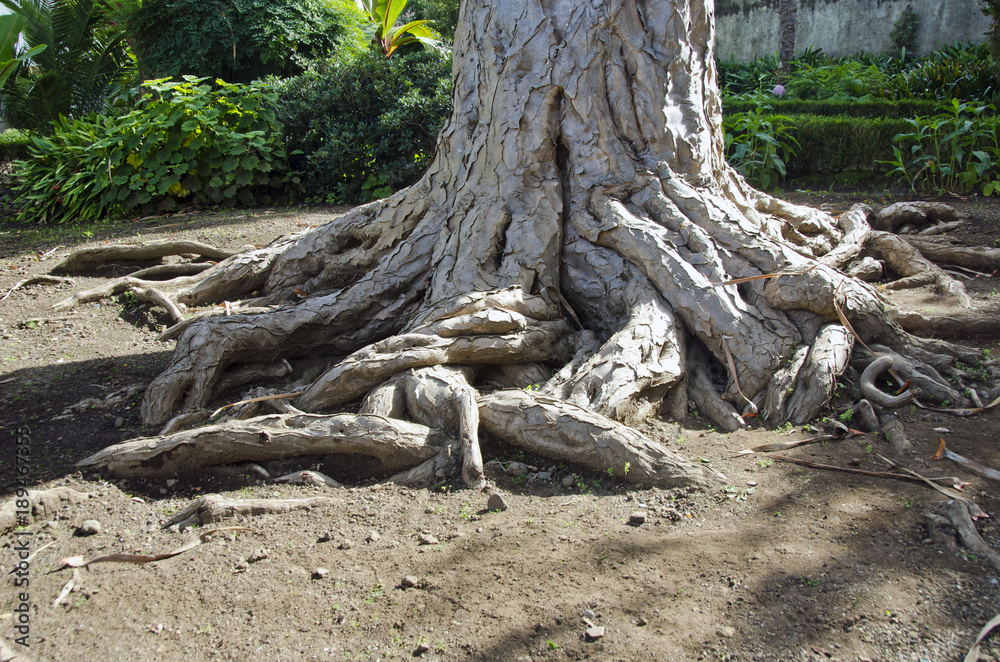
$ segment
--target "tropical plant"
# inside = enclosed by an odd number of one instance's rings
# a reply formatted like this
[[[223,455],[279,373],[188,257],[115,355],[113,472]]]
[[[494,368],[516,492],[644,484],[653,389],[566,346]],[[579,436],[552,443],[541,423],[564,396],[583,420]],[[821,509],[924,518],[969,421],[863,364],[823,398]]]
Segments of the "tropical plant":
[[[937,115],[906,120],[912,130],[894,137],[894,159],[885,162],[893,168],[890,173],[907,182],[913,190],[921,189],[939,194],[972,192],[978,189],[984,195],[1000,194],[1000,145],[997,138],[998,120],[995,107],[991,105],[967,103],[955,99],[943,106]]]
[[[775,187],[786,175],[786,163],[796,152],[798,144],[792,133],[791,119],[785,116],[764,114],[770,107],[758,107],[754,111],[735,114],[726,118],[723,123],[727,161],[751,183],[765,190]]]
[[[139,10],[131,14],[127,21],[128,31],[143,78],[178,77],[186,74],[245,83],[272,75],[287,77],[298,75],[312,62],[345,50],[362,51],[366,40],[360,28],[366,18],[351,0],[299,0],[293,3],[282,0],[145,0]]]
[[[440,36],[431,26],[431,21],[427,19],[412,20],[400,26],[395,25],[407,4],[407,0],[357,0],[358,4],[367,15],[370,21],[368,33],[372,36],[373,41],[379,45],[386,57],[391,57],[400,47],[413,43],[420,43],[426,46],[437,46]]]
[[[68,117],[80,117],[105,108],[112,86],[128,74],[130,62],[122,31],[108,20],[109,9],[103,2],[92,0],[0,0],[1,4],[24,19],[22,34],[27,49],[16,56],[22,61],[4,88],[3,111],[12,127],[47,131],[49,123],[61,115]]]
[[[4,85],[10,76],[22,63],[39,54],[48,47],[45,43],[17,55],[14,54],[14,49],[20,39],[21,31],[28,20],[23,16],[12,14],[0,16],[0,88]]]
[[[148,213],[173,209],[180,203],[232,205],[254,203],[260,194],[282,185],[286,157],[272,109],[275,96],[269,84],[208,84],[206,79],[186,78],[183,82],[146,81],[146,93],[137,108],[120,117],[93,115],[73,120],[60,117],[51,136],[34,138],[29,157],[15,166],[20,220],[48,222],[95,219],[104,216],[120,216],[136,211]]]
[[[887,85],[886,95],[895,98],[923,98],[943,100],[956,99],[966,100],[979,99],[989,99],[1000,93],[1000,65],[986,43],[977,45],[957,44],[940,49],[892,78]]]

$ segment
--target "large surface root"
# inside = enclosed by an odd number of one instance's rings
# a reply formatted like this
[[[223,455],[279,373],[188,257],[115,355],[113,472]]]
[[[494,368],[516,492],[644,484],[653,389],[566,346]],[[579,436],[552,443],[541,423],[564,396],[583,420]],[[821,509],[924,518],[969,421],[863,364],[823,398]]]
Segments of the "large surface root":
[[[441,433],[421,425],[376,416],[344,414],[328,416],[300,414],[296,415],[272,415],[180,432],[165,437],[138,439],[109,447],[77,463],[80,469],[104,471],[117,476],[168,476],[180,471],[189,471],[209,466],[246,462],[256,462],[293,457],[335,454],[362,454],[380,462],[385,472],[393,472],[414,466],[437,455],[440,446],[448,442]]]
[[[629,482],[664,486],[711,485],[719,480],[703,466],[697,465],[650,440],[639,432],[600,415],[551,397],[522,391],[506,390],[479,397],[479,412],[484,429],[494,436],[546,457],[578,463],[603,471],[608,470]]]
[[[524,318],[508,311],[486,311],[483,315],[469,318],[469,330],[482,328],[486,333],[512,331],[503,335],[487,335],[444,337],[419,333],[410,333],[392,337],[353,354],[319,378],[295,403],[298,408],[308,411],[321,411],[354,400],[397,373],[408,369],[446,364],[463,364],[520,363],[547,359],[553,356],[556,342],[570,331],[565,321],[528,323]]]

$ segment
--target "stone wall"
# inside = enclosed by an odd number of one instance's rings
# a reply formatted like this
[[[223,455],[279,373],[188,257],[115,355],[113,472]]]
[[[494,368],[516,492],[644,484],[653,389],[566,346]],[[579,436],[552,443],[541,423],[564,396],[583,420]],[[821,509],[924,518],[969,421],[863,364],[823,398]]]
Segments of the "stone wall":
[[[923,54],[959,41],[979,43],[985,40],[984,33],[990,28],[991,20],[982,13],[980,0],[800,0],[795,45],[796,52],[812,46],[832,55],[844,55],[860,52],[879,53],[892,49],[890,32],[908,4],[912,7],[920,19],[918,54]],[[732,56],[738,61],[748,61],[759,55],[777,52],[779,39],[778,0],[716,0],[716,56],[725,61]]]

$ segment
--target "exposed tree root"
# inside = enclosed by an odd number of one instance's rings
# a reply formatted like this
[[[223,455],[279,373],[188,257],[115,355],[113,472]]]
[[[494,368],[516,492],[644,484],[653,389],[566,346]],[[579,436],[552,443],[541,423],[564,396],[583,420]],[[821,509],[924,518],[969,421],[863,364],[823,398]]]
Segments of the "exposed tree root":
[[[441,479],[461,464],[464,481],[480,488],[484,480],[478,428],[547,456],[610,470],[629,481],[666,485],[710,483],[715,477],[626,426],[658,412],[685,417],[690,402],[724,430],[738,430],[753,413],[771,423],[808,421],[820,414],[859,344],[883,356],[928,400],[961,405],[999,387],[1000,373],[974,350],[906,333],[877,289],[847,274],[881,275],[880,255],[896,276],[933,283],[962,307],[970,303],[963,287],[911,244],[881,230],[946,218],[947,210],[915,205],[916,222],[900,210],[875,217],[861,205],[836,218],[753,190],[725,162],[713,59],[711,10],[700,0],[610,0],[556,13],[548,2],[465,2],[455,45],[454,108],[426,174],[412,187],[343,215],[320,227],[226,259],[192,280],[173,279],[177,302],[192,306],[224,302],[221,314],[183,322],[165,336],[178,338],[173,360],[146,390],[141,413],[146,424],[159,424],[182,412],[204,411],[220,391],[248,379],[284,379],[256,368],[305,357],[325,365],[324,373],[285,390],[304,393],[278,405],[285,413],[140,442],[85,462],[131,473],[350,448],[345,441],[315,442],[334,421],[368,421],[382,433],[405,417],[428,426],[399,448],[377,441],[385,469],[401,482]],[[361,414],[348,419],[300,413],[334,410],[362,399]],[[256,401],[229,413],[235,418],[258,414]],[[532,389],[484,393],[500,385]],[[316,434],[289,430],[295,420]],[[356,452],[377,453],[355,439]],[[127,287],[169,287],[129,281]],[[956,380],[969,396],[946,384]]]
[[[969,308],[971,304],[964,286],[945,272],[938,266],[921,255],[919,251],[901,237],[883,232],[871,232],[866,245],[881,256],[895,273],[902,277],[885,285],[883,289],[898,289],[933,284],[942,296],[953,298],[956,306],[965,309]]]
[[[968,504],[957,500],[952,500],[941,503],[931,511],[924,512],[930,521],[932,532],[940,530],[941,524],[946,522],[954,528],[949,541],[947,532],[941,532],[937,535],[952,554],[956,551],[954,532],[956,532],[967,549],[978,557],[986,559],[995,570],[1000,571],[1000,554],[984,541],[978,533],[972,520]]]
[[[213,494],[201,497],[186,507],[164,523],[163,528],[174,526],[183,529],[219,522],[229,519],[244,518],[273,514],[280,514],[297,510],[340,504],[339,500],[328,497],[315,497],[299,499],[230,499]]]
[[[199,242],[184,240],[150,242],[142,244],[120,244],[83,249],[74,252],[53,268],[57,272],[76,272],[92,270],[112,261],[138,261],[151,260],[173,255],[194,254],[210,260],[222,260],[230,257],[234,253]]]
[[[492,435],[526,449],[554,459],[577,462],[602,471],[607,469],[629,482],[665,486],[710,485],[718,481],[718,476],[653,442],[637,431],[599,415],[551,397],[522,391],[506,390],[479,397],[479,411],[483,427]]]
[[[46,275],[39,275],[33,277],[21,280],[9,289],[0,299],[0,303],[11,295],[15,291],[23,287],[35,284],[62,284],[73,285],[74,281],[70,278],[61,277]]]
[[[180,287],[198,282],[200,275],[179,277],[168,281],[152,281],[135,278],[128,276],[113,280],[86,291],[80,292],[52,306],[56,310],[65,310],[81,304],[99,301],[129,291],[134,292],[138,297],[140,291],[158,291],[157,288],[170,287]],[[172,306],[174,311],[180,315],[176,307]]]
[[[214,267],[216,263],[208,262],[192,262],[190,263],[170,264],[158,265],[133,272],[129,275],[134,278],[143,279],[171,279],[180,277],[200,274]]]
[[[946,204],[920,201],[916,202],[901,202],[886,206],[871,218],[871,225],[877,230],[889,232],[894,232],[906,225],[926,225],[935,221],[948,222],[957,222],[961,217],[955,209]]]
[[[1000,269],[1000,249],[983,247],[957,246],[910,236],[905,236],[904,240],[918,250],[926,258],[937,264],[955,265],[971,269],[981,270],[989,272]]]
[[[116,476],[159,476],[211,466],[241,462],[255,462],[301,456],[336,454],[362,454],[379,461],[387,472],[398,471],[418,464],[436,455],[446,440],[440,433],[421,425],[374,416],[344,414],[328,416],[303,414],[299,415],[268,415],[249,420],[204,427],[159,438],[138,439],[111,446],[77,463],[80,470],[102,470]]]

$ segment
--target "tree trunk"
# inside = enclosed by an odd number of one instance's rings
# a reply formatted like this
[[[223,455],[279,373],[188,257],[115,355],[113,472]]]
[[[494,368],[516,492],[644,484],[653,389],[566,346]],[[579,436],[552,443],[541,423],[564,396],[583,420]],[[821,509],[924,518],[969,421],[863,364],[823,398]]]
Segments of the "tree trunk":
[[[213,268],[210,288],[196,286],[180,299],[198,304],[256,294],[251,304],[269,311],[197,320],[182,332],[171,364],[148,388],[141,410],[146,423],[161,423],[178,411],[206,408],[226,374],[244,365],[304,356],[329,358],[334,367],[304,387],[293,407],[314,413],[331,410],[374,390],[368,410],[432,421],[426,411],[406,411],[420,394],[394,377],[441,364],[468,369],[440,382],[439,394],[422,400],[448,409],[438,418],[461,437],[460,448],[478,454],[475,420],[517,441],[557,426],[567,436],[537,445],[563,458],[606,464],[628,479],[675,484],[709,482],[711,475],[608,417],[631,424],[657,411],[666,396],[675,415],[691,400],[728,430],[756,414],[771,421],[812,417],[829,397],[854,343],[839,319],[843,313],[865,342],[878,341],[914,361],[950,361],[950,346],[912,339],[891,320],[873,288],[837,270],[858,256],[868,228],[863,213],[846,215],[842,223],[818,211],[788,204],[752,189],[725,163],[720,102],[712,54],[714,35],[713,3],[700,0],[480,0],[464,3],[454,49],[453,113],[440,136],[434,161],[418,184],[298,236]],[[498,375],[496,366],[534,365],[533,369],[502,374],[556,374],[537,397],[481,397],[473,408],[478,374]],[[479,485],[481,460],[473,456],[464,464],[468,482]],[[730,280],[779,273],[784,275],[736,283]]]

